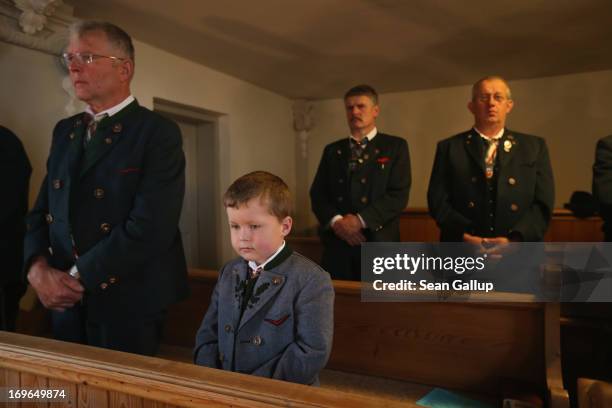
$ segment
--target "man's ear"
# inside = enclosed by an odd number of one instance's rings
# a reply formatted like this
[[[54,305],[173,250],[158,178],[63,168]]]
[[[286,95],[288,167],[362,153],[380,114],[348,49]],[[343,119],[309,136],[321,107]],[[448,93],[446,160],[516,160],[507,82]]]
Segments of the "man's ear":
[[[467,105],[468,110],[473,114],[474,114],[474,106],[473,101],[470,100]]]
[[[120,73],[123,80],[129,81],[132,79],[134,71],[134,65],[132,61],[128,59],[122,62],[120,68]]]
[[[514,104],[512,99],[509,99],[507,103],[508,103],[507,108],[507,113],[510,113],[512,111]]]
[[[284,237],[288,235],[290,233],[292,226],[292,219],[290,216],[286,216],[281,222],[281,232]]]

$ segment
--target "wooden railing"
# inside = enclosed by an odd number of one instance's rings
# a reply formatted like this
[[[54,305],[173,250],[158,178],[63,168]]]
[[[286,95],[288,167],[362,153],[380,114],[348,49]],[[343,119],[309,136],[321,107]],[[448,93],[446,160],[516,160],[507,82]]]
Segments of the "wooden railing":
[[[0,332],[0,386],[15,389],[55,389],[65,391],[66,399],[60,402],[49,403],[45,402],[25,403],[21,406],[103,408],[108,407],[237,407],[379,407],[383,406],[394,407],[407,406],[393,402],[258,377],[234,373],[150,357],[146,357],[47,339],[4,332]],[[3,406],[20,406],[15,404],[0,403]]]

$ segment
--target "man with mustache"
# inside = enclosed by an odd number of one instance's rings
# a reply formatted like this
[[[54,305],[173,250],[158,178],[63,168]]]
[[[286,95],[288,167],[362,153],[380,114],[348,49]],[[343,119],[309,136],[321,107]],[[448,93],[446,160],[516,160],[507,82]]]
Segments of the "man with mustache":
[[[494,250],[494,246],[506,244],[510,241],[542,241],[552,214],[554,198],[554,183],[546,142],[542,138],[511,131],[505,127],[506,118],[514,106],[509,86],[503,78],[496,76],[488,76],[477,81],[472,87],[472,99],[467,105],[475,120],[473,128],[438,143],[428,190],[429,209],[441,231],[440,241],[468,242]]]
[[[134,47],[128,34],[116,25],[100,22],[82,22],[71,27],[70,40],[63,57],[78,98],[88,105],[84,112],[60,121],[55,127],[45,177],[36,202],[27,219],[27,233],[25,241],[25,260],[28,279],[44,306],[51,309],[53,332],[56,339],[147,355],[155,354],[160,340],[166,307],[187,296],[187,271],[178,223],[184,194],[185,164],[180,131],[175,123],[139,105],[131,94],[130,83],[134,74]]]
[[[326,146],[310,191],[312,208],[320,224],[320,235],[323,246],[322,267],[330,273],[333,279],[360,280],[360,244],[366,242],[400,241],[399,216],[407,205],[411,181],[409,150],[405,139],[381,133],[376,129],[376,119],[380,111],[377,92],[369,85],[360,85],[350,89],[344,96],[344,102],[350,135]]]

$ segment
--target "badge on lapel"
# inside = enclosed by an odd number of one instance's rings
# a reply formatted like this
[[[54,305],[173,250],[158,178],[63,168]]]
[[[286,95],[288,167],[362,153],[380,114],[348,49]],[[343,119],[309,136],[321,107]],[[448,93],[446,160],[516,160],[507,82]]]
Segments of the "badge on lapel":
[[[513,143],[509,140],[505,140],[504,143],[504,150],[506,153],[510,152],[511,148],[513,147]]]

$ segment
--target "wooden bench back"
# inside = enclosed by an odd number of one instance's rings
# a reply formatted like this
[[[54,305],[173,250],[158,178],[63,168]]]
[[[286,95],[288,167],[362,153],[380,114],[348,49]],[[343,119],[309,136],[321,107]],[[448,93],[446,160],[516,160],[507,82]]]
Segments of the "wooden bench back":
[[[498,393],[501,381],[514,380],[529,383],[540,389],[546,388],[546,345],[545,326],[547,305],[539,303],[449,303],[425,303],[415,302],[393,303],[361,303],[360,282],[334,281],[336,291],[334,344],[328,368],[425,384],[484,393]],[[190,270],[191,298],[169,310],[164,343],[184,347],[193,347],[195,334],[207,307],[217,276],[216,271]],[[558,331],[558,311],[549,318],[556,321]]]
[[[102,349],[6,332],[0,332],[0,386],[15,389],[55,389],[64,390],[69,399],[60,403],[27,404],[27,406],[89,407],[94,408],[117,407],[165,407],[269,407],[273,406],[312,407],[399,407],[404,405],[335,391],[213,369],[177,362]]]

